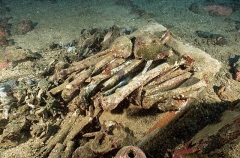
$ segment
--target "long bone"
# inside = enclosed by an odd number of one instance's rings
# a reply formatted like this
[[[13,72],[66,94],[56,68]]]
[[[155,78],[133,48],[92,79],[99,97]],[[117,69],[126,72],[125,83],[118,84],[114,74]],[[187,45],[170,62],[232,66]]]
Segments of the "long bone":
[[[74,104],[81,108],[81,109],[86,110],[88,105],[89,105],[88,100],[89,102],[89,97],[90,93],[92,93],[99,85],[102,81],[109,78],[116,73],[125,66],[131,63],[125,59],[121,58],[118,58],[115,60],[107,66],[103,72],[98,75],[95,76],[91,78],[91,82],[86,86],[82,88],[78,96],[77,96],[73,99],[72,104]]]
[[[106,67],[105,70],[101,71],[103,72],[91,78],[91,82],[85,87],[82,88],[78,96],[77,96],[73,99],[72,104],[76,105],[81,108],[81,109],[86,110],[88,105],[89,105],[89,101],[90,93],[91,93],[97,89],[100,85],[101,82],[109,78],[120,70],[124,67],[125,67],[130,64],[131,64],[131,60],[125,61],[127,60],[122,58],[118,58],[115,60]]]
[[[181,62],[177,63],[173,64],[175,65],[171,65],[167,63],[162,63],[164,64],[159,65],[143,74],[138,75],[131,80],[128,84],[118,89],[114,94],[100,98],[100,102],[102,106],[103,109],[107,111],[110,111],[117,107],[118,104],[131,93],[135,90],[141,86],[143,86],[149,82],[151,80],[161,74],[166,72],[175,67],[177,67],[183,63]]]
[[[100,60],[98,60],[98,64],[97,62],[93,71],[93,75],[94,74],[102,69],[104,69],[107,65],[108,64],[114,61],[115,60],[115,56],[112,54],[108,54],[110,55],[106,55],[106,57],[104,59]]]
[[[158,93],[162,91],[171,90],[171,89],[179,87],[182,84],[189,78],[192,76],[192,73],[179,69],[177,69],[182,71],[178,71],[174,68],[162,75],[160,75],[160,79],[158,76],[156,80],[155,78],[154,81],[158,80],[157,81],[157,82],[149,82],[153,84],[149,86],[149,83],[146,85],[139,88],[133,92],[131,97],[130,98],[133,103],[137,105],[142,106],[142,100],[144,96],[147,96],[152,95],[156,93]],[[159,83],[161,84],[155,84],[156,83],[160,81],[161,80],[163,81]],[[175,74],[173,75],[170,74]],[[174,71],[175,69],[176,71]],[[175,72],[177,73],[174,73]]]
[[[132,62],[128,65],[129,66],[124,67],[121,69],[113,76],[104,83],[103,84],[103,88],[101,89],[106,90],[113,87],[116,83],[117,82],[123,78],[125,76],[132,71],[137,67],[143,62],[143,60],[134,59],[130,61]]]
[[[110,52],[106,55],[106,58],[105,58],[99,62],[95,65],[95,70],[94,68],[93,74],[95,73],[105,66],[113,60],[115,60],[117,58],[123,58],[125,59],[131,56],[132,52],[132,43],[130,39],[125,36],[120,36],[114,41],[108,51]]]
[[[185,71],[180,68],[174,68],[176,69],[172,69],[164,74],[155,78],[154,80],[150,82],[146,85],[145,84],[144,89],[152,88],[156,86],[154,85],[157,85],[167,80],[182,74],[183,73],[187,71]]]
[[[97,83],[98,83],[99,79],[101,81],[106,78],[110,75],[111,76],[110,74],[114,72],[111,72],[113,68],[114,68],[120,65],[127,60],[122,58],[118,58],[115,60],[107,66],[107,68],[99,75],[98,76],[98,80],[96,76],[92,78],[93,82]],[[69,84],[69,80],[74,78],[75,74],[74,73],[70,75],[64,82],[64,83],[50,90],[50,93],[54,95],[60,92],[64,89],[67,84]],[[94,83],[92,84],[95,85]]]
[[[130,64],[131,64],[131,60],[126,61],[126,59],[118,58],[120,59],[116,59],[113,63],[108,65],[103,72],[98,75],[95,76],[91,78],[91,82],[84,88],[84,96],[88,96],[101,82],[109,78],[115,74],[124,67]],[[107,68],[110,67],[112,68]]]
[[[63,90],[68,83],[69,85],[70,79],[71,81],[74,77],[75,75],[76,77],[76,72],[75,72],[70,75],[68,77],[62,84],[54,88],[49,91],[50,94],[55,95]]]
[[[144,97],[142,103],[142,107],[147,109],[151,107],[156,103],[160,102],[162,100],[169,98],[171,98],[177,95],[180,95],[187,92],[191,91],[195,91],[203,87],[206,87],[207,85],[206,81],[202,80],[201,80],[196,83],[190,86],[184,87],[180,87],[172,90],[161,92],[158,93],[153,95],[147,96]]]
[[[103,51],[94,55],[83,60],[72,64],[72,66],[68,68],[64,69],[60,70],[62,71],[56,72],[49,78],[49,81],[58,81],[64,79],[70,74],[74,72],[78,72],[83,70],[89,67],[94,65],[100,61],[101,60],[105,58],[105,55],[109,52],[107,50]]]
[[[128,58],[132,53],[132,43],[130,39],[128,37],[124,36],[120,36],[113,42],[110,48],[85,59],[79,62],[73,64],[73,66],[55,73],[54,75],[49,78],[49,81],[59,81],[60,79],[64,79],[70,74],[74,72],[83,70],[91,66],[95,66],[95,68],[93,71],[93,73],[95,73],[105,66],[109,63],[116,58]]]
[[[64,90],[63,90],[61,95],[64,100],[67,101],[73,96],[74,92],[78,90],[79,89],[81,84],[88,78],[90,77],[93,71],[94,67],[92,67],[88,68],[87,70],[85,70],[78,74],[78,77],[73,80],[73,81],[66,85]]]
[[[127,84],[131,77],[129,76],[126,77],[115,86],[110,89],[106,91],[105,91],[103,95],[106,96],[112,94],[119,88]]]
[[[145,94],[143,95],[147,96],[155,94],[159,92],[169,90],[175,88],[179,86],[185,81],[192,76],[192,73],[188,72],[186,72],[180,75],[170,79],[158,85],[155,85],[154,88],[151,88],[145,89]]]

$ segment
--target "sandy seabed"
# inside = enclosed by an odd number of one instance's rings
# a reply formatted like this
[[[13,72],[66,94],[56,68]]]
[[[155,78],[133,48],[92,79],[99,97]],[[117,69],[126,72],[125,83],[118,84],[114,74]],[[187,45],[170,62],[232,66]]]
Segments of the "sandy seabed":
[[[215,78],[213,86],[219,86],[223,83],[229,83],[235,87],[240,87],[239,82],[234,81],[232,75],[232,65],[240,58],[240,31],[236,29],[236,24],[240,23],[240,10],[239,3],[230,16],[212,16],[207,13],[202,12],[198,14],[192,12],[188,8],[194,3],[199,3],[203,5],[207,4],[207,2],[203,0],[182,1],[176,0],[167,1],[149,0],[132,1],[138,8],[140,10],[144,11],[144,15],[141,14],[133,10],[133,7],[126,3],[119,4],[117,0],[110,1],[108,0],[57,0],[53,3],[47,0],[12,0],[14,1],[3,0],[3,4],[11,10],[4,15],[13,17],[9,21],[12,25],[16,25],[21,20],[25,19],[30,20],[36,24],[33,30],[23,35],[11,35],[9,38],[14,40],[14,46],[17,46],[37,52],[45,49],[52,43],[62,43],[67,44],[78,38],[80,36],[83,29],[90,29],[95,28],[108,29],[114,25],[127,28],[129,30],[138,28],[146,24],[150,21],[156,21],[169,29],[172,33],[175,36],[182,41],[190,44],[204,51],[222,63],[222,68]],[[222,35],[227,39],[228,43],[225,45],[217,45],[208,41],[208,39],[202,38],[197,35],[196,31],[204,31]],[[234,141],[236,150],[231,150],[232,155],[237,157],[237,147],[239,150],[239,139]],[[221,3],[228,2],[223,0]],[[240,2],[235,1],[236,4]],[[214,90],[208,90],[212,92]],[[227,149],[232,147],[226,147]]]

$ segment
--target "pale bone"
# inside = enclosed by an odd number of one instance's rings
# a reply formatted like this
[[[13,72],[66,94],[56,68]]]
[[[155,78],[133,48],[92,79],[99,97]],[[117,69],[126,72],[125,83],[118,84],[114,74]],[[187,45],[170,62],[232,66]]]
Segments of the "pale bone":
[[[145,94],[143,95],[147,96],[163,91],[165,91],[173,88],[177,86],[181,86],[178,84],[184,83],[182,82],[191,77],[192,73],[188,72],[186,72],[180,75],[165,81],[165,82],[162,83],[158,85],[155,85],[154,88],[149,88],[145,90]]]
[[[201,80],[196,83],[190,86],[186,87],[180,87],[172,90],[161,92],[160,93],[149,96],[144,97],[142,103],[143,108],[149,108],[154,104],[161,100],[163,100],[163,99],[172,97],[176,95],[182,94],[190,91],[195,91],[202,88],[206,87],[207,85],[206,81],[202,80]]]
[[[135,68],[140,65],[143,61],[143,60],[134,59],[132,60],[131,61],[130,65],[127,66],[122,68],[123,69],[121,69],[113,76],[104,83],[103,84],[103,90],[106,90],[113,87],[117,81],[118,82],[120,80],[129,73]]]
[[[127,85],[120,88],[113,94],[105,97],[101,97],[100,100],[101,104],[103,109],[108,111],[113,109],[116,108],[119,103],[131,93],[135,90],[141,86],[143,86],[149,82],[151,80],[156,77],[160,74],[165,72],[168,71],[174,67],[178,66],[182,64],[182,62],[178,63],[173,64],[175,65],[169,65],[168,63],[164,63],[150,70],[144,74],[138,75],[131,80]]]

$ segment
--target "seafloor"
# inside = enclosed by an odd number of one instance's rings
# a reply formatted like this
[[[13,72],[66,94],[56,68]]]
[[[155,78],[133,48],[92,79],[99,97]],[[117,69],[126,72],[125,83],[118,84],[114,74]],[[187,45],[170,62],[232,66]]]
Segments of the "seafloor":
[[[0,0],[0,17],[1,21],[0,40],[1,49],[0,70],[0,83],[12,78],[10,77],[4,77],[12,73],[4,74],[5,69],[12,69],[4,65],[12,60],[4,56],[4,50],[15,48],[28,49],[32,52],[36,52],[42,56],[52,56],[48,54],[44,54],[53,43],[62,46],[69,46],[82,35],[84,30],[100,29],[107,30],[114,26],[120,27],[130,31],[134,31],[152,21],[157,22],[169,29],[173,36],[179,40],[202,50],[221,63],[221,69],[216,75],[208,88],[203,91],[201,103],[203,103],[199,115],[193,116],[196,111],[192,110],[184,117],[191,119],[196,120],[197,124],[173,126],[168,128],[170,133],[179,132],[172,135],[175,139],[166,138],[166,142],[159,143],[159,147],[153,146],[147,147],[147,157],[166,157],[171,156],[174,151],[181,147],[189,141],[194,140],[203,146],[200,141],[207,136],[214,135],[209,139],[214,139],[214,143],[219,144],[216,134],[226,125],[232,125],[235,120],[239,126],[226,132],[232,136],[231,131],[235,134],[232,139],[225,144],[216,147],[212,145],[213,147],[204,153],[198,152],[191,152],[198,156],[239,157],[240,149],[240,130],[239,119],[240,115],[239,104],[240,82],[235,80],[236,70],[234,70],[234,65],[240,58],[240,0],[128,0],[10,0]],[[141,138],[148,129],[144,129],[145,126],[140,123],[147,124],[152,121],[156,122],[159,118],[154,110],[149,110],[138,115],[133,109],[129,108],[129,112],[124,115],[117,113],[115,119],[121,121],[122,124],[134,131],[137,138]],[[29,151],[26,146],[28,146],[25,140],[16,147],[11,143],[2,145],[0,149],[0,157],[34,157],[38,150]],[[229,15],[221,15],[203,10],[206,5],[219,5],[231,8],[233,12]],[[223,94],[228,96],[217,96],[216,91],[224,84],[230,89],[231,93]],[[138,117],[147,117],[144,122],[138,121]],[[111,114],[107,113],[102,119],[111,118]],[[187,154],[189,150],[185,149],[179,156]],[[1,135],[5,126],[0,124]],[[34,144],[32,140],[27,143]],[[173,143],[173,145],[165,145],[168,143]],[[155,115],[149,115],[152,111]],[[43,147],[39,144],[39,150]],[[6,35],[2,36],[3,30]],[[130,115],[135,113],[136,117]],[[30,24],[32,28],[27,28]],[[17,66],[22,66],[19,62]],[[187,124],[184,120],[182,124]],[[170,134],[165,137],[171,137]],[[19,25],[21,23],[27,25]],[[22,60],[21,56],[18,60]],[[188,129],[180,129],[184,127]]]

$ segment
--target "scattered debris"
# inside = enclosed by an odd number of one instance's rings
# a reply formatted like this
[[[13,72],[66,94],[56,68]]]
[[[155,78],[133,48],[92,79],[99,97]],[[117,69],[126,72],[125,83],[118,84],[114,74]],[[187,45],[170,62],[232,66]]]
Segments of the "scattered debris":
[[[210,32],[196,31],[197,35],[202,38],[205,38],[211,41],[213,43],[211,44],[219,45],[223,46],[221,45],[225,45],[227,44],[227,40],[223,35],[219,34],[215,34]]]

